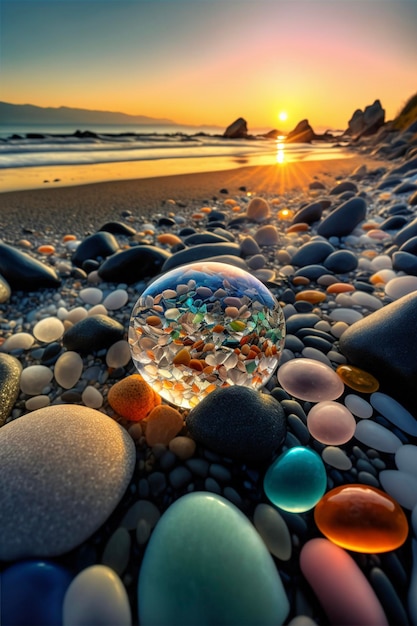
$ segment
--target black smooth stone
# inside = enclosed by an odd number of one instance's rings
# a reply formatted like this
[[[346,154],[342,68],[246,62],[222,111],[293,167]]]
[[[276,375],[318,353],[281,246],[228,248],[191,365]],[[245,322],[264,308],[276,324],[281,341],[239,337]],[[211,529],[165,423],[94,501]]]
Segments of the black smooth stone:
[[[417,185],[414,183],[407,181],[400,184],[393,189],[392,192],[393,193],[397,195],[404,193],[407,193],[412,192],[417,190]]]
[[[380,225],[379,228],[384,231],[391,231],[398,230],[402,228],[406,225],[408,221],[405,215],[392,215],[384,220]]]
[[[41,358],[41,363],[48,366],[54,364],[62,352],[62,347],[60,342],[52,342],[45,347],[43,354]]]
[[[81,320],[68,329],[63,336],[63,345],[69,350],[74,350],[83,353],[92,353],[109,347],[117,341],[123,339],[125,331],[123,325],[106,315],[94,315]]]
[[[310,280],[314,281],[324,275],[329,275],[329,270],[322,265],[316,264],[311,265],[307,265],[297,270],[294,275],[295,277],[302,276]]]
[[[387,216],[388,215],[395,215],[400,214],[405,215],[409,215],[411,212],[407,205],[403,203],[398,203],[393,205],[386,211]]]
[[[5,243],[0,243],[0,272],[12,290],[32,291],[41,288],[54,288],[59,286],[61,282],[54,269],[29,255]]]
[[[296,336],[301,339],[307,336],[319,337],[332,344],[337,339],[331,335],[331,334],[321,330],[314,328],[302,328],[296,332]]]
[[[358,291],[362,291],[366,293],[373,293],[375,290],[374,286],[370,283],[358,280],[354,280],[352,284]]]
[[[354,197],[339,206],[320,222],[317,230],[318,234],[326,238],[334,236],[339,237],[347,236],[353,231],[356,226],[366,218],[367,206],[365,200],[359,197]]]
[[[172,227],[176,226],[176,223],[174,219],[167,216],[164,216],[158,219],[157,225],[160,226]]]
[[[215,256],[228,255],[240,257],[240,249],[238,245],[233,243],[227,243],[203,244],[199,244],[178,252],[168,257],[161,268],[163,272],[167,271],[181,265],[207,259]]]
[[[383,307],[351,325],[340,337],[339,346],[341,351],[347,358],[349,362],[374,375],[380,382],[386,392],[403,404],[417,417],[415,397],[415,392],[417,385],[417,335],[414,331],[417,314],[417,292],[413,292]]]
[[[82,264],[82,269],[88,274],[93,271],[97,271],[101,264],[97,261],[93,259],[86,259]]]
[[[217,389],[201,400],[199,404],[191,410],[186,419],[186,424],[192,438],[215,452],[233,459],[239,459],[248,462],[262,462],[271,459],[273,454],[280,449],[284,442],[286,434],[286,420],[285,413],[279,402],[269,395],[261,393],[246,387],[236,385],[230,387]]]
[[[188,246],[192,246],[201,244],[226,243],[230,241],[224,237],[217,234],[211,232],[203,231],[204,232],[195,233],[188,236],[183,239],[184,243]]]
[[[90,259],[101,260],[113,254],[119,249],[119,245],[114,235],[108,232],[101,231],[87,237],[80,243],[72,257],[73,264],[77,266],[82,267],[84,261]]]
[[[208,222],[217,221],[223,222],[227,219],[227,214],[221,211],[216,210],[212,210],[208,215]]]
[[[304,349],[304,345],[302,341],[297,336],[290,334],[286,334],[285,339],[284,348],[290,350],[294,353],[300,352]]]
[[[329,255],[335,251],[335,249],[327,240],[313,240],[302,245],[293,256],[290,264],[301,267],[322,263]]]
[[[306,223],[311,224],[317,221],[321,218],[323,210],[323,206],[321,202],[314,202],[298,210],[292,219],[291,224],[302,223]]]
[[[99,275],[104,281],[115,282],[121,282],[131,284],[147,278],[153,277],[160,273],[164,263],[170,258],[171,254],[165,250],[149,245],[138,245],[110,256],[104,262],[100,267],[98,271]]]
[[[352,252],[348,250],[337,250],[329,255],[325,260],[323,264],[329,270],[337,274],[350,272],[356,269],[358,265],[358,260],[356,255]]]
[[[332,343],[322,338],[311,335],[306,335],[308,336],[303,337],[303,342],[306,347],[311,347],[316,349],[325,354],[327,354],[333,347]]]
[[[408,160],[407,160],[401,165],[392,170],[391,173],[392,176],[401,175],[412,170],[417,168],[417,156]]]
[[[108,232],[112,234],[116,234],[123,235],[128,237],[132,236],[136,234],[136,230],[130,226],[129,226],[122,222],[116,221],[110,221],[112,222],[107,222],[97,230],[102,231]]]
[[[313,309],[313,304],[307,301],[300,300],[300,301],[295,302],[294,305],[295,308],[298,313],[310,313]]]
[[[416,236],[409,239],[403,244],[400,246],[399,250],[402,251],[407,252],[411,254],[417,255],[417,234]]]
[[[349,191],[347,192],[353,191],[351,192],[357,193],[358,192],[358,188],[356,184],[354,182],[350,181],[344,181],[339,183],[329,191],[330,195],[337,195],[344,194],[342,193]]]
[[[195,233],[196,233],[196,230],[192,227],[184,227],[179,231],[178,236],[182,238],[186,237]]]
[[[408,626],[410,622],[403,604],[398,595],[391,581],[382,569],[375,567],[370,571],[370,582],[384,610],[389,624],[394,624],[397,626]]]
[[[313,327],[320,321],[320,317],[318,315],[311,313],[301,314],[303,313],[296,313],[286,320],[286,332],[289,334],[296,334],[298,330],[302,328],[306,328]]]
[[[402,178],[398,176],[391,176],[391,175],[380,181],[376,188],[377,190],[381,190],[401,184],[402,180]]]
[[[325,190],[326,188],[324,184],[319,181],[313,181],[313,182],[309,184],[309,189],[314,190]]]
[[[397,232],[393,240],[394,244],[398,245],[400,246],[413,237],[417,236],[417,218],[415,218],[403,228]]]
[[[393,269],[397,271],[402,271],[410,275],[417,276],[417,256],[411,253],[403,251],[397,251],[392,256]]]

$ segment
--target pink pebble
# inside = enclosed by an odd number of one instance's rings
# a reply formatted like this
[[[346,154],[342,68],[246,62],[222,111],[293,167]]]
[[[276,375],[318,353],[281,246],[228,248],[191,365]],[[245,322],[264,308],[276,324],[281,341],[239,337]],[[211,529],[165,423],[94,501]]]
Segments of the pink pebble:
[[[308,541],[303,547],[300,554],[300,565],[303,574],[312,588],[329,619],[330,623],[340,626],[388,626],[387,618],[377,597],[367,579],[357,564],[347,552],[326,539],[318,538]]]
[[[278,380],[283,389],[298,399],[316,402],[334,400],[342,395],[344,389],[344,385],[341,379],[330,366],[314,359],[304,358],[297,358],[286,362],[279,367],[277,374]]]
[[[355,419],[351,412],[343,405],[337,402],[332,401],[318,402],[308,413],[307,426],[311,434],[316,440],[328,445],[340,445],[346,443],[354,436],[356,425]]]

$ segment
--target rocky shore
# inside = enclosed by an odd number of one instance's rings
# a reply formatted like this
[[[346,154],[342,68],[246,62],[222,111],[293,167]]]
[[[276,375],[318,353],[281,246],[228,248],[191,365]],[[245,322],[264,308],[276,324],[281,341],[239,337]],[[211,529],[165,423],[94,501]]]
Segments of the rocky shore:
[[[1,617],[5,624],[218,624],[413,624],[417,619],[417,483],[416,334],[414,330],[417,308],[417,158],[416,127],[400,132],[390,128],[356,142],[358,160],[310,165],[304,173],[293,164],[291,184],[271,176],[272,168],[250,168],[200,177],[191,192],[192,177],[174,177],[177,181],[143,181],[93,186],[94,205],[81,206],[76,188],[2,195],[3,240],[0,244],[1,303],[0,402]],[[246,272],[266,285],[281,307],[287,325],[278,368],[264,387],[219,386],[192,409],[167,404],[138,373],[131,360],[129,326],[134,305],[147,286],[174,268],[209,259]],[[259,364],[261,348],[240,350],[226,365],[195,339],[185,345],[195,363],[177,356],[176,367],[190,367],[196,377],[212,362],[227,377],[243,362]],[[138,193],[155,193],[147,211],[138,211]],[[243,332],[242,310],[233,302],[234,332]],[[168,369],[154,348],[149,348],[149,365]],[[207,287],[187,285],[209,298]],[[179,298],[180,289],[160,297]]]

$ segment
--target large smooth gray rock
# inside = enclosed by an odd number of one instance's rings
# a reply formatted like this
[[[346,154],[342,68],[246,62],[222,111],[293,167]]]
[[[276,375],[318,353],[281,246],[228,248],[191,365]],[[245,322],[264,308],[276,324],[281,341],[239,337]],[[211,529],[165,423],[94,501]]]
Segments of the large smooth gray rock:
[[[36,557],[46,558],[63,554],[75,548],[92,535],[109,517],[123,496],[134,471],[136,454],[133,441],[126,431],[113,420],[100,412],[83,406],[67,405],[57,405],[40,409],[10,422],[0,429],[0,508],[2,520],[0,538],[0,560],[6,561]]]
[[[348,200],[336,208],[323,219],[318,226],[317,233],[322,236],[328,238],[333,236],[340,237],[349,235],[359,223],[366,219],[367,207],[365,200],[360,197],[355,197]]]
[[[400,403],[404,403],[417,419],[417,404],[416,400],[417,386],[417,335],[415,331],[415,327],[417,316],[417,292],[413,292],[389,304],[351,325],[342,335],[340,339],[340,350],[348,359],[351,364],[371,373],[382,383],[385,390],[393,395]]]
[[[0,353],[0,426],[2,426],[8,417],[19,394],[20,388],[19,384],[22,367],[19,361],[11,355]]]

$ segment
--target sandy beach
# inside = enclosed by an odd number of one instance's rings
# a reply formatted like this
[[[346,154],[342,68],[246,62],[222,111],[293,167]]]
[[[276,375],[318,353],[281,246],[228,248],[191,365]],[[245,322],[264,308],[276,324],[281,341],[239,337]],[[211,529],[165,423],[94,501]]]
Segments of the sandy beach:
[[[244,167],[228,170],[136,179],[89,183],[98,166],[83,166],[76,171],[76,176],[83,184],[66,187],[63,182],[57,188],[49,187],[0,193],[0,221],[5,239],[9,240],[12,234],[16,236],[22,228],[37,230],[47,228],[64,234],[76,229],[80,234],[99,227],[105,221],[118,219],[123,211],[131,211],[134,216],[150,219],[154,215],[175,212],[175,205],[195,210],[202,203],[210,204],[215,199],[220,200],[242,194],[242,188],[252,195],[272,195],[279,196],[305,191],[312,180],[320,180],[327,186],[337,179],[350,174],[359,166],[365,164],[370,168],[384,165],[381,161],[371,160],[365,155],[355,155],[350,158],[318,161],[304,161],[265,166]],[[111,169],[106,165],[105,172],[109,178],[121,170],[124,177],[131,164],[115,164]],[[50,178],[57,176],[68,177],[70,168],[60,168],[49,172]],[[23,168],[18,172],[20,177],[31,176],[33,168]]]

